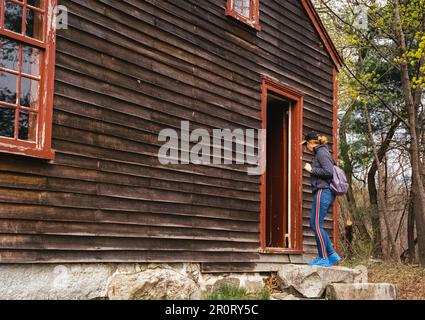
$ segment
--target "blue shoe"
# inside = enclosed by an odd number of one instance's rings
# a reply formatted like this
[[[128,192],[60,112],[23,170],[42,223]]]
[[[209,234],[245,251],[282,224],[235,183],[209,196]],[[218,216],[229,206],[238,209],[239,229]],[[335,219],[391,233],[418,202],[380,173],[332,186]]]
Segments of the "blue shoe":
[[[321,260],[320,256],[319,258],[318,256],[316,259],[308,263],[307,264],[307,265],[312,266],[319,262],[319,260]]]
[[[337,264],[337,263],[342,260],[341,259],[339,255],[335,252],[333,254],[328,257],[328,259],[330,266]]]
[[[328,259],[323,258],[319,258],[318,261],[313,264],[309,264],[312,266],[319,266],[326,267],[330,264]]]

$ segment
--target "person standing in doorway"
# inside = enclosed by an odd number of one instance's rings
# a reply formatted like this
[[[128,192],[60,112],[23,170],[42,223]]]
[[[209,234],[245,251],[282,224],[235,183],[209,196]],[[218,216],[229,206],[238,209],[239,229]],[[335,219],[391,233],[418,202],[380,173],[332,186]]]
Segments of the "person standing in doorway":
[[[314,232],[318,250],[318,257],[313,261],[308,263],[308,265],[313,265],[327,267],[337,264],[341,259],[334,249],[327,233],[323,227],[325,217],[335,200],[336,195],[329,187],[333,177],[333,171],[334,161],[327,145],[328,141],[327,136],[320,136],[315,132],[312,131],[307,134],[302,144],[306,146],[306,150],[313,154],[312,166],[308,162],[304,167],[305,170],[311,173],[311,181],[312,191],[314,196],[310,219],[310,226]]]

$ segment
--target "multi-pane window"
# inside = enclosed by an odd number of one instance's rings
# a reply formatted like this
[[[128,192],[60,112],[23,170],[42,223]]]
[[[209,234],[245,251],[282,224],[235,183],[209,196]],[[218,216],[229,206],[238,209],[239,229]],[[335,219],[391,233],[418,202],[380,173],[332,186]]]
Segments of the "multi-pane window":
[[[250,17],[251,1],[252,0],[235,0],[234,8],[236,12],[244,17],[248,18]]]
[[[52,158],[53,154],[50,149],[52,103],[53,93],[54,51],[54,34],[53,17],[56,0],[0,0],[0,151],[16,153],[45,158]]]
[[[259,17],[259,0],[227,0],[226,16],[227,15],[231,16],[255,29],[260,30]]]

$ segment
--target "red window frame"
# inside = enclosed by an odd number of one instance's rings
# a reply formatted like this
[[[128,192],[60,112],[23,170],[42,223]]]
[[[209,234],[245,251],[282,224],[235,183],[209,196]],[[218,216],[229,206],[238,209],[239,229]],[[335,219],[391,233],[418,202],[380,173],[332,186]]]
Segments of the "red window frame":
[[[302,200],[302,183],[303,179],[302,172],[302,148],[301,143],[303,139],[302,135],[303,129],[303,116],[304,94],[297,90],[266,76],[262,76],[262,92],[261,101],[262,123],[262,129],[267,130],[267,98],[269,91],[292,102],[291,113],[291,126],[290,130],[292,147],[290,160],[291,164],[290,180],[291,186],[290,202],[291,206],[290,210],[291,214],[291,238],[292,248],[271,248],[266,246],[266,203],[267,199],[266,188],[266,176],[267,172],[264,172],[261,177],[261,201],[260,224],[260,241],[262,253],[281,254],[303,254],[303,234],[302,221],[303,217]],[[267,151],[265,146],[262,151],[262,159],[266,159]]]
[[[17,100],[20,99],[20,88],[22,69],[22,45],[29,45],[40,50],[39,66],[40,64],[39,76],[32,78],[39,81],[38,102],[37,109],[32,112],[37,115],[37,127],[35,131],[36,135],[34,141],[18,140],[18,125],[19,118],[17,115],[20,110],[28,110],[18,104],[18,101],[14,104],[6,102],[0,101],[0,106],[15,109],[15,124],[14,128],[15,132],[13,138],[4,137],[0,136],[0,152],[30,156],[50,160],[54,158],[54,153],[51,146],[54,81],[56,21],[55,15],[56,13],[57,0],[40,0],[42,4],[41,9],[29,5],[26,0],[0,0],[1,11],[0,22],[0,36],[6,37],[19,43],[18,71],[11,70],[6,68],[0,67],[0,71],[6,72],[14,75],[18,77],[17,91]],[[22,31],[20,34],[7,29],[4,26],[6,1],[12,3],[21,5],[23,9],[22,18]],[[36,11],[42,15],[43,19],[42,32],[43,30],[42,40],[29,37],[26,34],[26,18],[27,8]],[[31,77],[25,76],[25,78],[31,79]]]
[[[261,30],[261,28],[259,18],[259,0],[249,0],[250,2],[250,12],[249,17],[246,17],[237,12],[235,8],[235,1],[237,0],[227,0],[226,13],[227,16],[230,16],[255,29],[259,31]]]

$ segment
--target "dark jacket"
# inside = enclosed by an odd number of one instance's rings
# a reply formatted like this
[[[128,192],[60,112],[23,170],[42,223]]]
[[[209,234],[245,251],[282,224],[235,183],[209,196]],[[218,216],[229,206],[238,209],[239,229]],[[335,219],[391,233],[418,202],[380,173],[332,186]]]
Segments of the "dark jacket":
[[[312,189],[313,193],[319,189],[328,188],[333,178],[333,171],[334,161],[330,152],[327,145],[320,145],[315,147],[313,153],[314,155],[312,163],[311,182]]]

